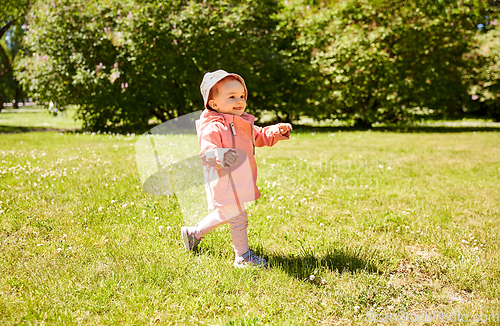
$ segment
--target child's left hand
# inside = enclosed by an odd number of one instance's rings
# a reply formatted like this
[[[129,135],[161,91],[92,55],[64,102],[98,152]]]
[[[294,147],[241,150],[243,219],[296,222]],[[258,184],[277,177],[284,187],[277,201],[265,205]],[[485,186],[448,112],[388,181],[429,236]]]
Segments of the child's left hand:
[[[288,131],[292,131],[293,129],[291,124],[287,123],[279,123],[278,126],[281,134],[283,135],[287,133]]]

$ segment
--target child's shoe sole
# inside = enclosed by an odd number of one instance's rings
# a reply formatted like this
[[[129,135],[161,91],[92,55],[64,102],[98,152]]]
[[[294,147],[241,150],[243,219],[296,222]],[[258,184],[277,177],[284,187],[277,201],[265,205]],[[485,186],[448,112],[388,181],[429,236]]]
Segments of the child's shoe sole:
[[[188,227],[181,227],[181,235],[183,240],[184,246],[186,251],[190,251],[189,241],[187,231],[188,231]]]

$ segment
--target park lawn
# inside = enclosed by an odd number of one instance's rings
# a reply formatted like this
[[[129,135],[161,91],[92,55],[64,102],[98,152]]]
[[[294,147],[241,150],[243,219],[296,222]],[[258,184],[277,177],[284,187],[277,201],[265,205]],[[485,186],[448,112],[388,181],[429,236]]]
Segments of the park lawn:
[[[36,130],[49,130],[56,129],[60,130],[79,129],[82,127],[82,121],[74,119],[76,111],[75,107],[68,108],[64,114],[60,112],[55,116],[42,106],[22,106],[18,109],[6,108],[0,112],[0,132],[14,132]]]
[[[494,325],[495,314],[500,315],[500,206],[500,132],[431,133],[353,132],[304,132],[294,132],[289,141],[282,141],[272,148],[258,148],[259,184],[263,197],[248,207],[250,246],[269,260],[269,268],[236,270],[232,266],[233,256],[228,226],[223,227],[206,236],[197,253],[185,253],[179,232],[184,220],[175,197],[153,196],[142,192],[136,168],[134,146],[137,136],[49,132],[0,135],[0,324],[142,324],[151,323],[181,325],[274,325],[367,324],[367,315],[390,313],[411,317],[435,311],[470,317],[480,313]],[[448,324],[446,318],[437,318],[432,325]]]

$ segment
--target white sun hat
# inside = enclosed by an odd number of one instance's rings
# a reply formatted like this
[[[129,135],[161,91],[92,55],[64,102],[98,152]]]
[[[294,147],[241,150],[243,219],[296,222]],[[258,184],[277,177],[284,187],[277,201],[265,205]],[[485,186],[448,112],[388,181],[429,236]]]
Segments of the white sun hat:
[[[200,86],[200,90],[203,97],[204,103],[204,107],[208,109],[208,97],[213,86],[217,83],[223,79],[228,76],[234,76],[240,81],[244,88],[245,96],[245,101],[247,100],[248,94],[246,86],[243,78],[237,74],[233,73],[229,73],[223,70],[218,70],[213,72],[209,72],[204,75],[203,80]]]

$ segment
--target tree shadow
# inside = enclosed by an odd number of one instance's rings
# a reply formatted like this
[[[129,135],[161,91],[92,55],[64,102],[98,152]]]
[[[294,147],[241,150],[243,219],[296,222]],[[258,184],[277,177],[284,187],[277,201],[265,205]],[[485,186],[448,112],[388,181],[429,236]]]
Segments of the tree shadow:
[[[72,130],[70,129],[53,128],[47,127],[36,127],[20,126],[16,126],[0,125],[0,134],[16,133],[37,132],[51,132],[49,131],[58,132],[64,132]]]
[[[316,274],[325,271],[343,273],[355,273],[361,271],[373,274],[383,274],[382,266],[387,263],[374,251],[369,252],[344,248],[328,248],[324,254],[315,254],[311,251],[303,251],[299,254],[291,254],[271,253],[267,254],[260,248],[256,248],[255,252],[257,255],[265,257],[268,261],[268,268],[273,269],[277,268],[282,270],[290,276],[301,280],[308,279],[311,274]]]

